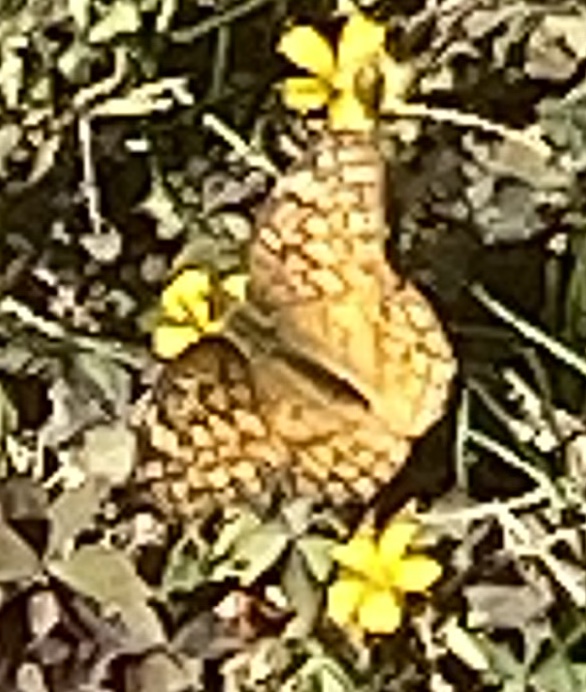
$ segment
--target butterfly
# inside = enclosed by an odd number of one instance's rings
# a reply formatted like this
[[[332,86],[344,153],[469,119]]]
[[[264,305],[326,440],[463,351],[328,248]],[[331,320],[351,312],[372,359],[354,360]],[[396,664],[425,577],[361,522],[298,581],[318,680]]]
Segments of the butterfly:
[[[383,160],[370,134],[325,129],[303,159],[282,176],[258,211],[248,259],[249,282],[246,300],[229,311],[219,332],[202,338],[166,366],[142,406],[138,421],[142,449],[134,480],[149,491],[166,511],[184,516],[198,512],[201,507],[254,496],[276,485],[292,492],[343,502],[366,499],[399,469],[408,457],[412,442],[442,415],[456,365],[451,346],[431,305],[415,286],[401,277],[388,265],[383,246],[385,234]]]

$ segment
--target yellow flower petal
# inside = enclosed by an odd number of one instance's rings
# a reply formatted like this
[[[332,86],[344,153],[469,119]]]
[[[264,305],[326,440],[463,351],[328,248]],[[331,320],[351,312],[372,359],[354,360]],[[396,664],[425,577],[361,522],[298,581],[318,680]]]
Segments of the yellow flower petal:
[[[342,94],[331,102],[329,106],[329,119],[330,125],[333,130],[344,130],[367,131],[372,127],[372,120],[369,116],[363,104],[355,97],[353,93],[347,92]]]
[[[179,322],[193,319],[194,305],[203,304],[210,291],[210,283],[209,276],[203,271],[194,268],[185,270],[175,278],[173,282],[163,291],[161,302],[164,316]]]
[[[358,13],[350,16],[341,33],[337,54],[337,70],[343,72],[350,70],[354,72],[371,59],[379,51],[384,48],[385,36],[385,26],[366,18],[363,14]]]
[[[358,610],[358,624],[366,631],[375,634],[391,634],[400,626],[402,617],[401,608],[400,603],[391,591],[383,590],[373,590],[367,592],[364,596]]]
[[[341,626],[349,625],[357,611],[361,600],[366,590],[365,582],[358,579],[344,578],[336,581],[328,588],[327,597],[327,613],[332,620]]]
[[[222,282],[222,286],[225,292],[230,296],[241,302],[245,300],[248,281],[248,275],[244,274],[233,274]]]
[[[215,320],[211,320],[207,321],[203,330],[204,334],[212,334],[216,333],[220,331],[223,325],[223,319],[217,319]]]
[[[350,541],[346,544],[337,546],[332,550],[332,556],[339,564],[355,573],[362,575],[367,578],[373,578],[375,579],[381,575],[378,553],[371,531],[360,531],[352,537]]]
[[[176,357],[181,354],[184,350],[197,341],[201,335],[201,331],[190,325],[178,325],[162,324],[157,327],[153,334],[153,351],[159,357],[165,359],[171,359]]]
[[[312,27],[308,26],[296,26],[282,36],[277,49],[293,63],[306,70],[327,80],[333,74],[335,67],[335,61],[333,52],[327,40]]]
[[[318,109],[327,104],[330,94],[330,90],[327,84],[324,80],[313,77],[293,77],[284,80],[282,87],[282,95],[284,103],[287,107],[305,114],[312,110]]]
[[[442,568],[440,564],[427,556],[419,555],[405,557],[397,562],[392,569],[392,580],[395,587],[405,592],[423,592],[441,576]]]
[[[392,569],[395,562],[403,556],[416,534],[419,528],[415,522],[411,522],[401,519],[397,519],[390,522],[383,532],[378,543],[380,559],[386,569]]]

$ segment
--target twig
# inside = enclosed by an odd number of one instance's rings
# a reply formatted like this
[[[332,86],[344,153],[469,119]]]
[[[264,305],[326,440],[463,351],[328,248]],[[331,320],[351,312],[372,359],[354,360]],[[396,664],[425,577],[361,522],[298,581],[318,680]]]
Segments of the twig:
[[[545,434],[550,435],[551,443],[551,448],[544,450],[543,442],[538,446],[542,451],[550,451],[562,442],[567,435],[562,431],[559,419],[563,417],[563,412],[555,408],[551,402],[551,397],[540,397],[522,378],[514,369],[506,369],[503,373],[504,378],[510,386],[525,418],[529,423],[535,436]]]
[[[94,104],[103,100],[111,95],[123,81],[127,73],[129,64],[129,59],[127,51],[123,46],[114,49],[114,62],[112,74],[97,82],[81,89],[76,94],[73,99],[73,110],[64,112],[64,116],[72,117],[79,112],[85,112]]]
[[[212,113],[204,113],[202,120],[202,124],[213,131],[228,143],[236,154],[246,161],[253,167],[260,168],[271,175],[275,176],[279,175],[279,171],[269,159],[264,155],[254,150],[247,142]]]
[[[534,436],[535,430],[527,423],[509,414],[501,403],[493,397],[482,382],[472,376],[467,379],[468,389],[477,396],[481,402],[497,421],[501,424],[517,438],[520,442],[526,442]]]
[[[548,551],[545,547],[535,544],[534,538],[529,530],[519,519],[509,512],[504,511],[498,516],[502,526],[517,545],[515,549],[516,554],[521,557],[526,556],[533,557],[540,560],[549,571],[553,577],[565,590],[579,608],[583,608],[586,603],[586,591],[584,587],[583,578],[575,579],[570,573],[564,563]]]
[[[551,574],[554,579],[564,588],[578,607],[583,607],[586,600],[586,593],[581,581],[574,578],[565,567],[563,562],[550,553],[548,549],[552,542],[547,539],[542,543],[536,545],[534,538],[529,530],[512,512],[530,508],[535,505],[548,500],[548,494],[541,488],[537,488],[525,494],[505,502],[501,501],[486,503],[476,507],[472,507],[452,512],[435,512],[418,514],[417,518],[425,525],[442,525],[446,523],[457,521],[468,523],[489,517],[495,517],[514,544],[511,549],[514,554],[519,557],[532,557],[541,561]]]
[[[546,475],[535,468],[516,455],[513,451],[479,431],[469,430],[468,435],[468,441],[496,455],[509,465],[522,472],[534,481],[539,488],[551,498],[552,502],[561,503],[561,499],[558,491]]]
[[[465,386],[462,391],[460,402],[457,409],[455,439],[455,457],[456,479],[458,487],[466,490],[468,486],[468,477],[466,465],[465,450],[470,421],[470,390]]]
[[[545,348],[554,356],[586,377],[586,361],[569,348],[526,320],[516,315],[489,294],[484,287],[479,284],[474,284],[469,288],[472,295],[496,316],[514,328],[529,340]]]
[[[26,305],[8,295],[0,301],[0,314],[16,317],[21,323],[36,330],[51,339],[66,342],[70,342],[80,349],[90,351],[110,360],[116,360],[138,370],[144,368],[146,357],[146,353],[143,349],[133,348],[120,342],[109,339],[101,339],[80,334],[71,333],[59,324],[37,315]]]
[[[231,23],[224,23],[218,28],[216,42],[215,55],[213,65],[210,92],[210,102],[216,102],[220,97],[224,83],[231,41]]]
[[[81,152],[83,177],[82,186],[82,191],[87,207],[90,223],[94,234],[97,235],[101,234],[103,229],[103,218],[100,209],[99,189],[97,184],[94,165],[93,164],[92,147],[91,138],[92,140],[91,120],[89,115],[82,113],[78,119],[78,133]]]
[[[112,74],[100,81],[82,89],[74,96],[71,107],[64,111],[59,117],[55,118],[53,111],[49,108],[39,109],[33,109],[22,123],[24,130],[41,127],[46,123],[49,134],[57,134],[63,131],[73,123],[78,114],[88,112],[95,104],[100,102],[110,95],[121,83],[126,73],[128,65],[128,57],[123,47],[119,47],[114,50],[114,64]]]
[[[519,496],[505,501],[500,500],[482,503],[478,505],[452,511],[434,511],[416,514],[417,518],[422,524],[433,525],[442,525],[447,523],[458,522],[470,523],[476,521],[499,515],[503,510],[514,511],[527,510],[548,500],[548,496],[543,489],[538,487]]]
[[[454,124],[459,127],[474,129],[498,136],[502,138],[531,149],[542,157],[547,158],[551,155],[552,151],[548,144],[538,135],[515,129],[494,122],[472,113],[467,113],[456,110],[431,107],[421,104],[398,101],[393,106],[380,114],[381,118],[406,118],[427,119]]]
[[[216,30],[226,24],[231,23],[252,12],[258,9],[269,2],[274,2],[274,0],[248,0],[204,20],[193,26],[171,32],[170,36],[173,41],[184,43],[191,43],[207,34]]]

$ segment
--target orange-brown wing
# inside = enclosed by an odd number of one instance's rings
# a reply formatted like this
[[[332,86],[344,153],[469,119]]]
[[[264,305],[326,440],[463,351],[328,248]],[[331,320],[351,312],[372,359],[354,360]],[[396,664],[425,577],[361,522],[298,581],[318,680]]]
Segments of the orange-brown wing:
[[[307,372],[279,357],[266,356],[251,363],[231,341],[222,337],[204,339],[165,369],[145,408],[140,425],[142,444],[141,461],[135,472],[135,480],[140,487],[146,487],[164,510],[172,514],[192,515],[213,505],[253,496],[279,482],[292,491],[339,502],[351,499],[368,499],[379,484],[391,478],[394,470],[403,463],[409,451],[408,439],[391,433],[383,422],[372,415],[361,398],[350,386],[325,372]]]
[[[181,515],[190,514],[209,504],[210,500],[233,500],[241,484],[253,492],[260,490],[263,468],[258,457],[269,463],[275,453],[266,425],[259,414],[256,395],[248,363],[234,345],[222,337],[202,339],[176,360],[168,364],[151,392],[138,417],[137,425],[142,447],[138,466],[135,470],[135,482],[149,490],[165,511]]]
[[[400,287],[395,288],[384,297],[376,325],[376,341],[378,348],[375,356],[377,368],[373,374],[373,409],[383,416],[393,431],[411,438],[419,437],[440,418],[444,411],[456,365],[452,350],[439,321],[426,298],[410,283],[406,282]]]
[[[384,254],[383,175],[381,158],[369,137],[358,133],[325,133],[314,157],[280,181],[259,216],[259,233],[251,249],[251,298],[271,320],[282,342],[344,375],[364,394],[374,413],[383,418],[395,433],[410,438],[421,435],[441,414],[455,367],[453,355],[440,323],[427,299],[411,284],[398,276],[389,266]]]

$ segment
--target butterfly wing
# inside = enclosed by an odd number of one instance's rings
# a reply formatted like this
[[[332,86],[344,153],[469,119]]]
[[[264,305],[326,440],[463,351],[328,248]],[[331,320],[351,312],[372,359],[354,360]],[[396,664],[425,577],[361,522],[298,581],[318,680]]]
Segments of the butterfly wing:
[[[405,437],[393,434],[383,422],[372,415],[361,396],[349,385],[318,366],[305,368],[282,357],[265,353],[251,360],[232,340],[224,336],[203,339],[167,368],[146,404],[142,419],[142,460],[135,473],[137,485],[146,486],[165,512],[192,515],[216,504],[254,496],[280,482],[294,492],[322,498],[328,496],[336,502],[368,498],[379,483],[389,479],[393,469],[404,461],[410,448]]]
[[[441,414],[454,367],[451,350],[433,310],[423,296],[388,267],[383,251],[382,174],[380,156],[368,137],[353,133],[325,133],[306,161],[282,178],[259,213],[256,236],[250,251],[250,292],[247,304],[231,312],[221,337],[205,338],[166,368],[143,418],[148,449],[136,477],[149,486],[164,505],[189,514],[210,498],[227,502],[242,494],[256,494],[271,479],[279,479],[297,492],[327,494],[338,502],[351,497],[368,498],[379,483],[388,480],[407,458],[412,438],[423,433]]]
[[[279,450],[275,449],[260,410],[249,364],[235,345],[224,337],[205,337],[166,367],[137,417],[140,436],[143,442],[141,461],[135,472],[135,480],[139,487],[146,486],[164,510],[172,514],[191,514],[217,500],[233,500],[242,485],[253,493],[261,489],[262,467],[259,458],[269,464]]]
[[[400,277],[388,266],[383,247],[385,225],[382,216],[384,190],[381,158],[369,137],[355,133],[330,133],[322,137],[318,152],[310,164],[306,162],[279,183],[259,216],[259,232],[251,251],[251,298],[270,319],[281,341],[347,378],[369,401],[373,412],[382,417],[396,434],[412,437],[422,434],[441,414],[455,367],[452,351],[439,321],[427,299],[411,284]]]

